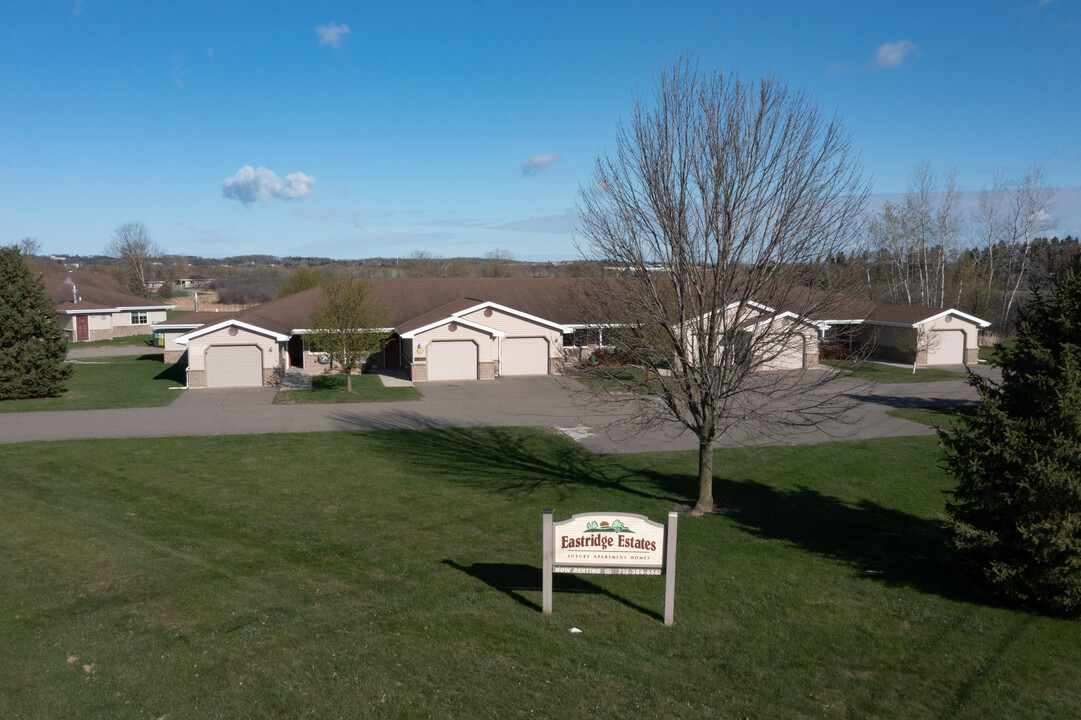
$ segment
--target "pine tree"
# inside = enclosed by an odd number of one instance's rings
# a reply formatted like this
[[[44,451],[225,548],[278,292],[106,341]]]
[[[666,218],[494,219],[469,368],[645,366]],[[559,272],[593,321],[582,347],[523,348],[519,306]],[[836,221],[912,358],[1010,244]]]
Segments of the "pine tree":
[[[67,343],[57,321],[54,305],[46,295],[43,281],[32,273],[16,246],[0,248],[0,400],[54,396],[62,390],[72,368],[65,363]]]
[[[1038,295],[1019,313],[1015,345],[997,347],[1002,376],[1000,385],[975,377],[972,381],[983,401],[974,415],[962,421],[954,433],[939,432],[949,473],[959,482],[947,509],[953,521],[955,546],[987,579],[995,590],[1012,600],[1058,614],[1081,614],[1081,261],[1079,257],[1048,300]]]

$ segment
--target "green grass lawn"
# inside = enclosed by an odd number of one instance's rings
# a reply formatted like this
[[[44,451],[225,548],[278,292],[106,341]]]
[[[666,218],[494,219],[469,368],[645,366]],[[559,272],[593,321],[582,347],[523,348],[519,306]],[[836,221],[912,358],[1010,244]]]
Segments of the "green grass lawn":
[[[66,391],[52,398],[0,401],[0,412],[22,412],[52,410],[73,410],[162,406],[174,401],[179,391],[168,388],[185,385],[184,370],[174,365],[165,365],[160,355],[107,357],[81,359],[74,362],[74,372],[67,382]]]
[[[277,404],[333,403],[378,402],[408,400],[420,400],[421,394],[413,387],[385,387],[378,375],[370,374],[353,375],[352,381],[353,395],[346,392],[346,378],[342,375],[317,375],[312,377],[312,390],[288,390],[279,392],[273,401]]]
[[[668,382],[673,388],[676,382],[674,379],[662,377],[650,372],[647,379],[647,370],[634,366],[612,366],[610,367],[589,367],[584,370],[585,374],[578,379],[584,385],[595,391],[610,393],[628,393],[632,392],[647,393],[660,392],[663,383]]]
[[[941,429],[952,430],[956,425],[960,417],[973,415],[977,406],[973,404],[914,408],[901,408],[888,410],[886,414],[902,418]]]
[[[979,358],[982,362],[997,364],[998,350],[996,346],[982,346],[978,348]],[[1012,348],[1016,341],[1014,339],[1001,343],[1003,347]]]
[[[873,362],[859,362],[823,360],[821,364],[848,370],[850,375],[857,379],[868,380],[883,384],[962,380],[966,379],[966,374],[937,368],[918,368],[914,374],[911,366],[899,366]]]
[[[553,615],[540,614],[541,508],[555,507],[557,520],[588,510],[633,511],[661,521],[669,509],[691,500],[696,453],[594,457],[557,434],[519,429],[459,430],[81,441],[0,446],[0,548],[5,577],[0,586],[0,718],[287,718],[542,717],[555,718],[1072,718],[1081,716],[1081,624],[1000,607],[974,589],[944,549],[943,492],[949,487],[932,437],[717,453],[715,491],[727,514],[680,520],[675,627],[663,627],[663,581],[648,577],[557,576]]]
[[[146,334],[142,335],[137,335],[117,337],[111,339],[103,340],[79,342],[68,342],[68,349],[85,348],[142,346],[153,347],[152,334]]]

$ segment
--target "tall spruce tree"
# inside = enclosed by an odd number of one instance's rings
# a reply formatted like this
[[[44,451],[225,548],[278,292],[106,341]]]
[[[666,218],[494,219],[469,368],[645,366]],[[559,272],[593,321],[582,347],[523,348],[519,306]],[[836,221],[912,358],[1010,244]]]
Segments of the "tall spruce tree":
[[[1077,258],[1048,300],[1039,294],[1019,312],[1017,341],[1011,346],[997,346],[1003,381],[998,385],[977,377],[971,379],[983,401],[973,416],[963,420],[953,433],[939,432],[949,473],[959,482],[946,509],[952,518],[956,548],[985,576],[995,590],[1012,600],[1058,614],[1081,615],[1081,258]]]
[[[0,400],[56,396],[62,389],[72,370],[65,362],[67,345],[65,337],[58,324],[54,305],[46,295],[43,281],[34,275],[16,246],[0,247]]]

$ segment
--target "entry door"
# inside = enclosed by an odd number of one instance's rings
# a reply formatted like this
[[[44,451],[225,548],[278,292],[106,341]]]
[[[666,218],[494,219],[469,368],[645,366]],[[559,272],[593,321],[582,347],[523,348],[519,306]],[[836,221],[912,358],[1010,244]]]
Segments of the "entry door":
[[[88,316],[84,315],[78,315],[76,318],[76,341],[86,341],[89,339],[88,324]]]

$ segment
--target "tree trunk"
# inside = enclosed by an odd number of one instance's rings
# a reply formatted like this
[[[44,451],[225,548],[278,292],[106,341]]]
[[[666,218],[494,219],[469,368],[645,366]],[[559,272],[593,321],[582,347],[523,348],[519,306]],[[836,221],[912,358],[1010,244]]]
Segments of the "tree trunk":
[[[353,393],[351,383],[351,374],[350,369],[346,369],[347,385],[347,393],[351,394]]]
[[[695,510],[704,513],[712,513],[715,509],[712,491],[713,473],[713,447],[712,442],[700,441],[699,454],[699,495]]]

